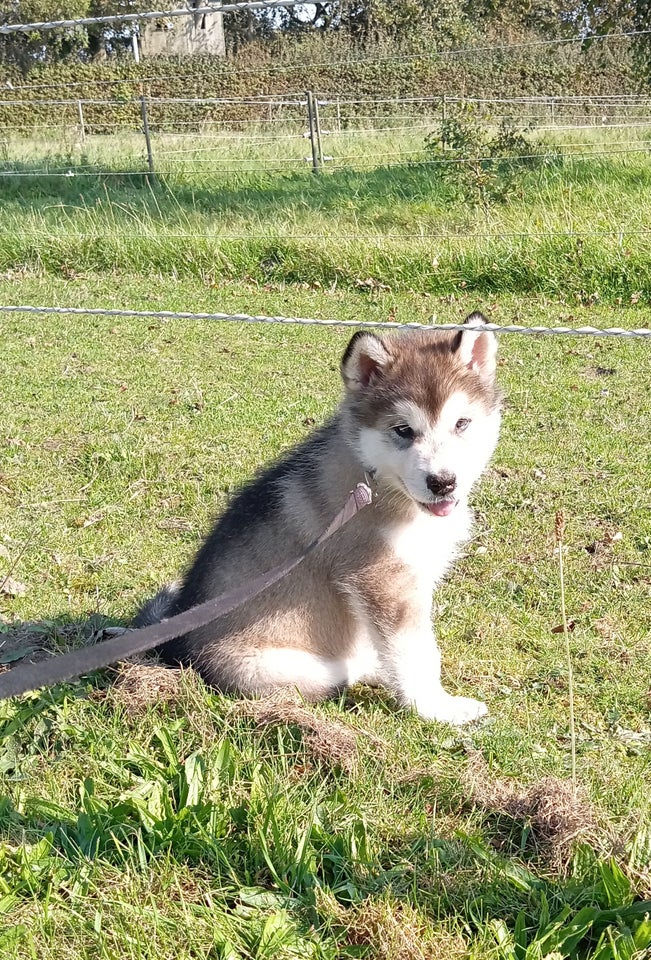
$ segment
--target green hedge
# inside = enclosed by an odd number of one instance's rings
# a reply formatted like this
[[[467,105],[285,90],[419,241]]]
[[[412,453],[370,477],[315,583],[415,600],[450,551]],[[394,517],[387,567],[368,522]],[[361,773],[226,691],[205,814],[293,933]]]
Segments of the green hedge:
[[[451,96],[593,95],[637,92],[638,86],[627,41],[597,42],[584,51],[578,44],[482,52],[469,55],[421,55],[407,61],[389,58],[394,51],[381,48],[364,53],[378,60],[355,60],[343,43],[324,37],[301,43],[297,42],[248,47],[235,58],[195,57],[157,57],[144,60],[138,65],[125,57],[90,63],[70,62],[34,67],[25,81],[12,69],[0,65],[0,89],[12,105],[0,102],[0,127],[26,131],[41,124],[78,121],[77,102],[68,105],[26,102],[30,101],[111,99],[111,105],[84,103],[86,125],[97,132],[108,131],[116,124],[138,129],[141,116],[136,99],[142,93],[152,97],[240,97],[297,95],[310,88],[320,96],[349,98],[447,95]],[[229,108],[175,104],[155,107],[154,123],[165,128],[201,120],[267,117],[267,108],[237,104]]]

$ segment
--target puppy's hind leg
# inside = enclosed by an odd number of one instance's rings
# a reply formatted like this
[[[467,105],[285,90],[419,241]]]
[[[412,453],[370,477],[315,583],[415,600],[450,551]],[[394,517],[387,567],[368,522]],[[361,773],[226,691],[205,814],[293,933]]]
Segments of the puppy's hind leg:
[[[236,656],[221,656],[218,668],[221,678],[215,685],[225,691],[238,693],[244,696],[263,696],[286,690],[295,690],[306,700],[317,701],[335,695],[349,684],[349,671],[345,660],[323,658],[308,651],[291,648],[281,648],[267,647]],[[209,666],[204,660],[200,668],[202,673],[209,678]]]

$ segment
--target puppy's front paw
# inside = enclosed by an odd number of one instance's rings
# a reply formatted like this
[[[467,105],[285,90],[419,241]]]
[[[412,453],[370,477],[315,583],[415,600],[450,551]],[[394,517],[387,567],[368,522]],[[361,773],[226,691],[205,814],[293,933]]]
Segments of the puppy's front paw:
[[[480,719],[488,713],[488,709],[485,703],[474,699],[460,696],[455,697],[441,691],[439,696],[431,703],[424,705],[417,703],[415,705],[418,712],[423,718],[458,726]]]

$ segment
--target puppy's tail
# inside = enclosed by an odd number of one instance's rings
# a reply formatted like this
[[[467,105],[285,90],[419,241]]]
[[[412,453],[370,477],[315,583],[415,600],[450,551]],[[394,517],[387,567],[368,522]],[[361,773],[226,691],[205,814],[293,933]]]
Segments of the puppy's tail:
[[[180,583],[174,582],[166,585],[151,599],[145,603],[136,616],[132,624],[132,628],[138,628],[158,623],[168,615],[180,591]]]

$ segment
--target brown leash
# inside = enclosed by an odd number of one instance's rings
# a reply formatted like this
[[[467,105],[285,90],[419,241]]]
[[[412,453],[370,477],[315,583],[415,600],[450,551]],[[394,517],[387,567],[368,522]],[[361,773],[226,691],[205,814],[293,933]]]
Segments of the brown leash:
[[[47,661],[15,667],[0,676],[0,700],[20,695],[32,690],[60,683],[101,668],[127,657],[150,650],[169,640],[204,626],[250,600],[285,576],[298,565],[315,549],[336,532],[372,501],[372,492],[366,484],[360,482],[349,495],[345,504],[325,531],[305,549],[301,555],[259,576],[244,586],[198,605],[171,618],[135,630],[131,630],[96,645],[75,650]]]

